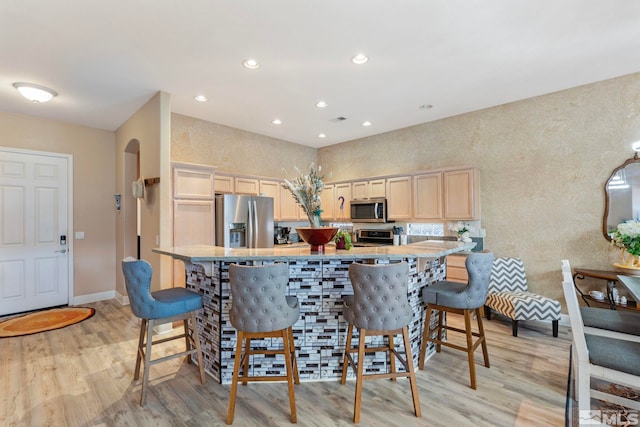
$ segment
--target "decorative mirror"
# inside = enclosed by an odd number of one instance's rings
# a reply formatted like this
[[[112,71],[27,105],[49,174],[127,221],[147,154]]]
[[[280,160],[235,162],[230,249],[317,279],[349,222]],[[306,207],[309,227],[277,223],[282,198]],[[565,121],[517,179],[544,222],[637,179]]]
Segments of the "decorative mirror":
[[[631,219],[640,219],[640,161],[637,151],[633,158],[627,160],[620,166],[614,170],[604,186],[605,196],[605,207],[603,219],[603,234],[607,240],[611,240],[610,234],[617,228],[617,225]]]

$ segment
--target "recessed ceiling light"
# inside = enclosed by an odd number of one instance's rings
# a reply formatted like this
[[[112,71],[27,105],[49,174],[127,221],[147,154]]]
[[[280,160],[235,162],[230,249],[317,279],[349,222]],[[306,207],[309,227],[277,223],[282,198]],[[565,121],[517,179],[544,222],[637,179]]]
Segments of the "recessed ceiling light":
[[[372,125],[373,124],[369,121],[365,121],[362,123],[362,127],[363,126],[367,127]]]
[[[277,125],[283,124],[282,123],[282,121],[281,120],[276,118],[277,119],[272,120],[272,124]]]
[[[198,96],[194,96],[194,100],[198,101],[199,102],[207,102],[208,100],[208,98],[206,96],[202,95],[196,95]]]
[[[254,59],[246,59],[243,63],[244,67],[251,69],[256,69],[260,67],[260,64]]]
[[[316,107],[320,108],[324,108],[328,106],[328,104],[324,101],[319,101],[316,103]]]
[[[41,103],[50,101],[54,97],[58,94],[53,90],[46,87],[34,84],[21,82],[17,82],[12,85],[20,92],[23,97],[35,103]]]
[[[433,108],[433,105],[429,104],[426,104],[419,106],[419,109],[423,110],[427,110]]]
[[[322,133],[321,133],[317,136],[320,138],[326,138],[327,136],[326,134]]]
[[[369,59],[366,55],[362,54],[358,54],[355,56],[351,58],[353,59],[351,59],[354,64],[361,65],[366,63]]]

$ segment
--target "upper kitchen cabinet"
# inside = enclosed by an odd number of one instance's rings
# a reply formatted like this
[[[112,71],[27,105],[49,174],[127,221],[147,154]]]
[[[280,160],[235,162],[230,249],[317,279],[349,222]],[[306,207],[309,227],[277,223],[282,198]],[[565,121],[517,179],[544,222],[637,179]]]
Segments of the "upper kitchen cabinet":
[[[352,200],[360,200],[372,198],[382,198],[386,197],[386,179],[375,179],[377,180],[361,181],[357,181],[352,183]]]
[[[386,196],[387,202],[388,218],[394,220],[405,219],[409,219],[412,217],[411,204],[412,199],[411,184],[411,176],[405,176],[403,177],[386,178]]]
[[[288,189],[281,185],[280,188],[280,221],[298,221],[301,217],[301,210],[300,206],[297,201]]]
[[[321,216],[321,220],[326,221],[333,220],[335,219],[334,212],[335,201],[334,194],[334,184],[325,184],[322,192],[320,195],[322,211]]]
[[[443,172],[443,211],[445,219],[460,220],[465,220],[480,219],[480,209],[479,172],[475,169],[448,170]]]
[[[259,193],[259,180],[255,178],[235,177],[235,194],[258,195]]]
[[[413,176],[413,183],[414,191],[413,196],[414,200],[413,207],[413,217],[417,219],[442,219],[442,172],[438,172]]]
[[[352,188],[351,183],[337,183],[334,187],[334,214],[336,219],[349,221],[351,217],[350,204],[352,197]]]
[[[234,194],[234,177],[230,176],[222,175],[215,175],[215,183],[214,187],[215,189],[215,193],[220,194]]]
[[[272,197],[274,200],[273,204],[274,210],[274,220],[280,220],[281,214],[281,193],[280,188],[282,183],[278,181],[266,180],[259,180],[259,194],[268,197]]]
[[[214,179],[215,175],[213,166],[179,163],[176,162],[172,164],[173,172],[173,198],[208,200],[213,200],[215,195],[214,184]]]

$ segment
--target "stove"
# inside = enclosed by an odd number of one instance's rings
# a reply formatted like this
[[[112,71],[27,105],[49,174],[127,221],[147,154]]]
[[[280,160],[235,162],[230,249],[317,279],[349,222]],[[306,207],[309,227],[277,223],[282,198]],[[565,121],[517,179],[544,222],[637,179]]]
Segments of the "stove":
[[[391,229],[359,229],[357,232],[357,241],[352,243],[354,247],[373,247],[391,245],[393,244],[393,233]]]

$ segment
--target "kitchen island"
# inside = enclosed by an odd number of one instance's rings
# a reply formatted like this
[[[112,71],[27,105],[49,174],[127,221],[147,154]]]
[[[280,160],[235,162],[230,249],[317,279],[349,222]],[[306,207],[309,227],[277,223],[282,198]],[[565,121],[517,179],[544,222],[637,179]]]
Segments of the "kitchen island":
[[[221,383],[231,383],[237,333],[228,320],[231,303],[228,270],[230,264],[256,265],[283,262],[289,264],[289,281],[288,294],[298,297],[301,310],[300,318],[293,327],[300,377],[304,381],[334,380],[340,378],[347,325],[342,316],[342,295],[353,295],[348,275],[348,265],[355,261],[381,264],[404,261],[409,264],[409,300],[415,314],[409,328],[415,367],[419,356],[425,312],[421,297],[421,289],[446,277],[445,255],[472,249],[476,243],[468,243],[431,240],[408,245],[353,248],[349,251],[336,249],[330,244],[323,253],[313,253],[308,246],[300,245],[258,249],[230,248],[202,245],[153,249],[157,253],[170,256],[185,263],[187,288],[197,291],[203,296],[204,308],[196,315],[203,348],[206,372]],[[255,374],[280,374],[284,369],[284,359],[266,358],[251,367]],[[383,352],[368,357],[365,366],[367,372],[386,371],[388,360]],[[268,347],[272,345],[270,338],[252,345]],[[367,337],[367,342],[375,343],[376,337]],[[427,351],[429,355],[435,351],[432,344]],[[402,346],[400,339],[396,344]]]

